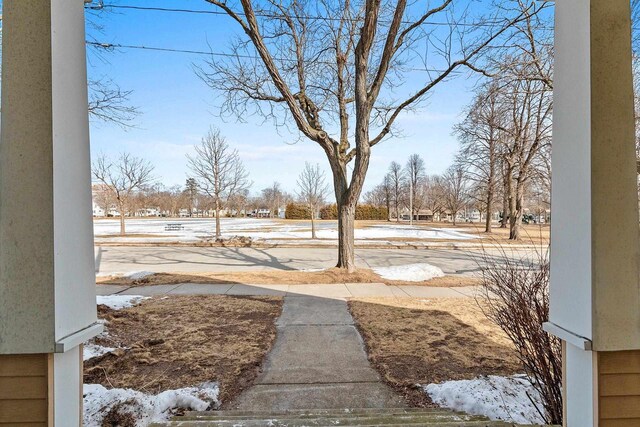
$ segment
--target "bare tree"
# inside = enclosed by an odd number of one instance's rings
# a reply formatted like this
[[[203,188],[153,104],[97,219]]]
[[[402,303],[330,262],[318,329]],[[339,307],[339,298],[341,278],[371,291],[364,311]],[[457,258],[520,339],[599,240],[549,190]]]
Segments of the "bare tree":
[[[389,182],[391,193],[391,199],[395,213],[396,218],[396,222],[400,222],[400,208],[402,205],[404,200],[405,180],[405,176],[401,165],[394,161],[390,165],[385,181]]]
[[[271,119],[278,125],[294,124],[301,136],[317,143],[326,155],[332,171],[335,196],[338,208],[338,267],[355,271],[354,238],[355,208],[361,194],[373,147],[392,135],[397,118],[405,111],[417,107],[434,88],[464,67],[478,71],[474,63],[485,50],[521,18],[521,12],[504,19],[504,10],[496,10],[492,16],[477,17],[478,26],[461,26],[456,24],[470,17],[470,8],[454,9],[452,0],[443,0],[433,7],[415,8],[406,0],[342,0],[338,1],[270,0],[256,4],[248,0],[231,1],[205,0],[226,13],[240,28],[247,37],[232,44],[229,60],[213,57],[197,74],[211,87],[224,95],[220,113],[232,115],[240,119],[252,113]],[[392,92],[410,77],[415,91],[399,101]],[[443,27],[428,26],[428,21],[439,16],[450,24]],[[424,79],[418,80],[414,69],[417,64],[425,64]],[[441,66],[438,70],[429,67],[433,62]],[[353,161],[352,172],[347,166]],[[419,52],[431,52],[429,57]]]
[[[551,142],[552,90],[543,82],[535,80],[515,80],[505,87],[503,99],[509,111],[509,123],[505,130],[506,135],[503,159],[505,166],[505,187],[509,192],[508,200],[509,208],[510,239],[517,241],[520,237],[522,218],[524,211],[524,200],[529,182],[536,173],[535,165],[538,157]]]
[[[445,204],[445,189],[443,177],[436,175],[426,176],[424,187],[424,203],[427,209],[431,210],[432,216],[432,221],[443,212]]]
[[[454,164],[448,168],[443,176],[444,204],[447,210],[451,213],[453,221],[453,225],[456,225],[457,215],[463,209],[466,204],[468,199],[467,188],[468,181],[464,167],[459,164]]]
[[[426,177],[426,171],[424,161],[418,154],[412,154],[409,158],[405,167],[405,173],[407,178],[407,182],[409,186],[409,206],[411,221],[413,221],[413,217],[419,212],[422,207],[424,201],[423,197],[424,181]]]
[[[298,196],[309,208],[311,220],[312,239],[316,239],[315,219],[318,209],[324,202],[328,191],[328,187],[325,181],[325,174],[321,170],[319,164],[313,166],[309,163],[305,161],[305,168],[298,178],[297,182],[299,189]]]
[[[499,89],[495,82],[491,82],[480,89],[477,93],[474,101],[469,108],[465,119],[454,128],[461,145],[461,148],[457,160],[465,168],[467,175],[476,185],[480,196],[485,202],[484,210],[486,213],[485,232],[490,233],[492,226],[491,220],[500,176],[500,152],[502,144],[501,139],[505,135],[501,132],[504,128],[505,112],[500,104]]]
[[[250,187],[248,176],[237,150],[231,148],[218,129],[212,127],[202,141],[200,145],[195,147],[195,155],[187,155],[189,166],[201,190],[213,199],[214,205],[216,224],[215,237],[221,239],[221,232],[220,213],[227,205],[230,198]]]
[[[282,204],[286,202],[286,197],[281,185],[279,182],[274,182],[271,186],[262,190],[262,196],[264,201],[270,212],[268,217],[278,217],[280,213],[279,211]]]
[[[118,158],[112,161],[104,155],[98,157],[92,166],[92,171],[95,178],[108,187],[113,194],[117,205],[120,218],[120,234],[125,236],[125,216],[130,213],[130,202],[136,190],[140,190],[153,180],[152,174],[154,168],[149,162],[126,153],[122,153]]]

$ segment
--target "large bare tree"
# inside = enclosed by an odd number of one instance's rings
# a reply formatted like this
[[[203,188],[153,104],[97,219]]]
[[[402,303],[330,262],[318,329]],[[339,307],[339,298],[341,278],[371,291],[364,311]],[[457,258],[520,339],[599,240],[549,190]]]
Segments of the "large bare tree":
[[[476,61],[484,50],[521,18],[521,13],[504,18],[504,11],[496,9],[494,16],[474,17],[467,6],[454,7],[459,1],[445,0],[425,8],[423,2],[403,0],[266,0],[262,2],[205,0],[226,13],[239,27],[246,37],[237,39],[232,45],[229,58],[222,60],[214,57],[197,72],[209,86],[223,94],[221,112],[240,118],[256,113],[281,125],[293,124],[301,136],[318,144],[326,155],[332,171],[334,191],[338,209],[339,246],[337,267],[355,271],[354,236],[355,208],[361,194],[373,147],[393,135],[397,119],[405,111],[419,107],[436,86],[450,78],[461,68],[478,69]],[[447,24],[443,26],[429,25],[436,18]],[[403,86],[410,79],[411,85]]]
[[[131,155],[127,153],[122,153],[114,160],[110,159],[105,155],[100,155],[92,165],[92,172],[95,178],[106,186],[112,193],[115,199],[118,209],[120,220],[120,234],[125,236],[125,216],[130,213],[132,199],[136,191],[141,190],[153,180],[152,174],[154,168],[148,161]]]
[[[221,238],[221,226],[220,217],[221,211],[225,208],[232,197],[243,192],[249,187],[248,173],[244,167],[237,150],[231,148],[218,129],[211,128],[207,135],[203,138],[200,145],[195,147],[195,155],[187,155],[189,166],[200,189],[213,199],[214,204],[216,228],[215,233],[216,238]]]
[[[452,216],[453,225],[456,226],[457,217],[458,213],[464,208],[468,200],[468,180],[465,169],[461,164],[454,164],[447,169],[442,178],[443,186],[443,197],[444,205]]]
[[[461,144],[461,148],[457,160],[459,164],[463,165],[470,180],[475,183],[478,195],[484,202],[483,210],[486,212],[485,233],[492,233],[492,215],[500,179],[502,142],[505,116],[505,112],[499,98],[499,88],[496,84],[488,83],[480,88],[463,121],[455,127],[455,132]]]
[[[305,161],[305,168],[297,179],[298,189],[298,195],[301,201],[308,206],[311,218],[311,223],[312,239],[316,239],[315,219],[318,209],[325,200],[328,189],[325,179],[325,175],[320,168],[319,163],[314,166]]]

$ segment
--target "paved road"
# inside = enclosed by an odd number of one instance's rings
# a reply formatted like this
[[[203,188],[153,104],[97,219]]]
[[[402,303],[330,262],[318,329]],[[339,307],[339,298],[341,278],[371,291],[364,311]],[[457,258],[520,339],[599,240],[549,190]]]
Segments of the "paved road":
[[[110,246],[96,247],[96,272],[102,275],[142,270],[156,272],[184,272],[188,273],[230,271],[294,270],[328,268],[335,265],[337,257],[336,248],[241,248],[161,246],[157,247]],[[478,271],[478,262],[482,262],[483,252],[479,250],[429,249],[406,250],[402,249],[356,249],[357,263],[360,267],[378,267],[402,265],[425,262],[440,267],[446,274],[471,274]],[[514,249],[509,252],[510,257],[535,257],[534,250]],[[487,255],[493,259],[502,258],[498,251],[494,250]]]

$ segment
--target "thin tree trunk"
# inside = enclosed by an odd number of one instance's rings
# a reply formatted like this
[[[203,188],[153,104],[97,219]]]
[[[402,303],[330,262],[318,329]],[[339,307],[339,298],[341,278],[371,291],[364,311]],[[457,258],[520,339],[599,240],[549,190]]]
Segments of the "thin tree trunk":
[[[123,203],[119,203],[120,223],[120,235],[124,236],[126,234],[125,225],[125,218],[124,205]]]
[[[313,206],[311,205],[310,207],[311,223],[312,239],[316,239],[315,219],[314,210]]]
[[[510,203],[510,233],[509,240],[518,240],[520,239],[523,211],[523,191],[522,184],[518,182],[516,189],[516,194],[511,198]]]
[[[215,201],[215,213],[216,233],[215,235],[217,240],[221,237],[220,211],[220,206],[219,201],[217,198]]]
[[[345,269],[349,272],[354,272],[356,269],[354,247],[354,234],[355,212],[355,206],[344,205],[341,203],[338,204],[338,232],[339,236],[338,259],[337,267]]]
[[[489,190],[487,193],[486,209],[485,228],[485,232],[487,233],[491,233],[492,231],[492,224],[491,222],[492,218],[493,202],[493,191]]]
[[[120,215],[120,235],[124,235],[123,236],[126,234],[125,227],[125,217],[123,212],[121,212]]]
[[[507,228],[507,226],[509,219],[510,206],[509,201],[511,198],[512,189],[512,185],[511,172],[509,171],[506,175],[504,179],[503,204],[503,216],[500,228]]]

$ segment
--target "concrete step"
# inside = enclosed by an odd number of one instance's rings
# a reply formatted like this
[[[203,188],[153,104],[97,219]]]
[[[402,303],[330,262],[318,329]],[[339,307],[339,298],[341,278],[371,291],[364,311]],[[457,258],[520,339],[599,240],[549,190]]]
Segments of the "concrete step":
[[[372,409],[342,410],[311,410],[289,411],[278,413],[267,413],[256,411],[189,412],[185,416],[175,417],[173,421],[163,424],[152,424],[157,427],[163,426],[200,427],[206,426],[215,427],[260,427],[264,426],[281,427],[357,426],[427,426],[458,427],[507,427],[513,424],[489,421],[486,417],[475,416],[439,409],[406,408],[390,409]]]

